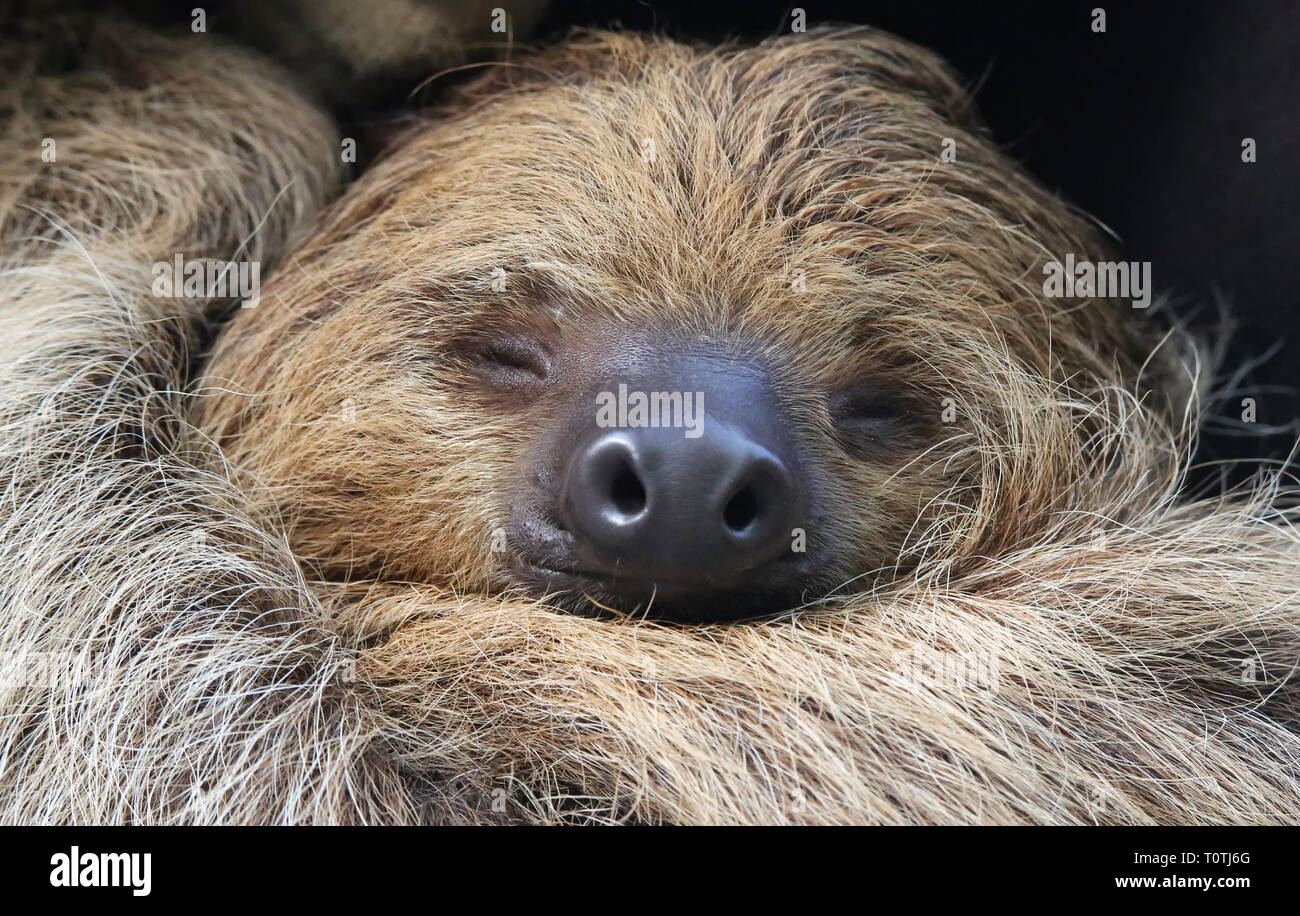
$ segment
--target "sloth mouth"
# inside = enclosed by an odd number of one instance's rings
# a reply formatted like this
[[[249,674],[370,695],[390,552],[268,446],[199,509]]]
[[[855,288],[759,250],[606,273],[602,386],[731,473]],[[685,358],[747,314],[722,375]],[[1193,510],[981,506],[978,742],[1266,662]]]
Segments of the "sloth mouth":
[[[821,550],[747,556],[741,550],[710,565],[694,562],[688,550],[657,556],[629,545],[601,545],[582,541],[552,512],[520,499],[506,526],[505,551],[498,571],[504,585],[562,611],[592,617],[644,618],[671,623],[733,623],[768,618],[800,608],[827,595],[831,588],[827,558]]]
[[[566,568],[517,560],[513,565],[514,571],[524,577],[533,577],[559,588],[592,588],[617,591],[628,589],[639,591],[649,589],[667,594],[692,590],[692,584],[663,577],[646,577],[627,574],[616,570],[607,572],[576,568]]]
[[[800,596],[787,590],[764,587],[759,576],[754,584],[742,587],[729,580],[702,587],[698,581],[675,580],[669,577],[642,577],[624,574],[617,570],[605,571],[527,560],[515,555],[509,564],[509,577],[515,586],[566,611],[586,615],[612,611],[621,616],[635,616],[680,623],[730,623],[769,617],[800,605]]]

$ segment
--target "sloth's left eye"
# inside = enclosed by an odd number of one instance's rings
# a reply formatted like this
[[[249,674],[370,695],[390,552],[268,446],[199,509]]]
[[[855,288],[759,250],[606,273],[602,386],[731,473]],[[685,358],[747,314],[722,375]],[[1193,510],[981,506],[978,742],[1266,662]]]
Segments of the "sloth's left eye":
[[[836,392],[829,397],[827,404],[833,424],[844,445],[853,450],[873,450],[893,446],[899,436],[908,432],[910,425],[910,413],[906,401],[896,392],[887,388],[870,384],[853,386]]]
[[[536,341],[520,336],[501,336],[474,342],[466,348],[476,367],[486,380],[495,385],[508,388],[537,384],[546,381],[550,373],[551,367],[549,354]]]

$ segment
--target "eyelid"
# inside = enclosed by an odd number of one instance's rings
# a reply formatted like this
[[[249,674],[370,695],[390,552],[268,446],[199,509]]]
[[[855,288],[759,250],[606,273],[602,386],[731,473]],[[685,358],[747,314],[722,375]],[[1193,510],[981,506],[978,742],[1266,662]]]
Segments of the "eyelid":
[[[494,375],[522,381],[524,376],[529,376],[543,382],[551,373],[551,356],[543,345],[531,337],[515,334],[507,334],[472,340],[466,344],[466,351],[481,366]]]
[[[886,421],[897,418],[905,412],[901,396],[891,390],[871,385],[861,385],[839,390],[830,395],[827,402],[832,418],[836,420],[855,419],[877,421]]]

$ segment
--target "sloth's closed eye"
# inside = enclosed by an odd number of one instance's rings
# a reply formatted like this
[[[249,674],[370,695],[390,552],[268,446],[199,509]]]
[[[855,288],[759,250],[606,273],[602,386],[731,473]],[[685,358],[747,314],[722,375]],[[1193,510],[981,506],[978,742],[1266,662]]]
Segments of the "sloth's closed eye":
[[[906,406],[903,400],[897,393],[882,387],[871,385],[859,385],[836,392],[829,397],[828,406],[832,415],[836,422],[876,421],[889,421],[902,418],[906,413]]]
[[[911,412],[905,399],[896,392],[884,387],[869,384],[855,386],[835,392],[828,399],[827,405],[832,422],[843,443],[851,449],[876,449],[896,444],[896,439],[911,431]]]
[[[550,357],[538,343],[526,337],[512,335],[474,341],[466,346],[466,351],[479,371],[490,383],[508,387],[544,382],[550,374]]]

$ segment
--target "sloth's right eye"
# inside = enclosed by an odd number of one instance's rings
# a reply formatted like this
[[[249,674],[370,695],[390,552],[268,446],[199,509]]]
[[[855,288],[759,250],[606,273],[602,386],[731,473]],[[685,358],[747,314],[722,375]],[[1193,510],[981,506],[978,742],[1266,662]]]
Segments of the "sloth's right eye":
[[[905,399],[890,389],[874,385],[859,385],[833,393],[828,400],[828,409],[838,437],[852,452],[873,453],[889,447],[911,432],[911,412]]]
[[[489,383],[498,387],[509,389],[538,385],[548,379],[551,369],[550,356],[542,346],[530,338],[511,335],[478,340],[469,343],[465,348],[478,373]]]

